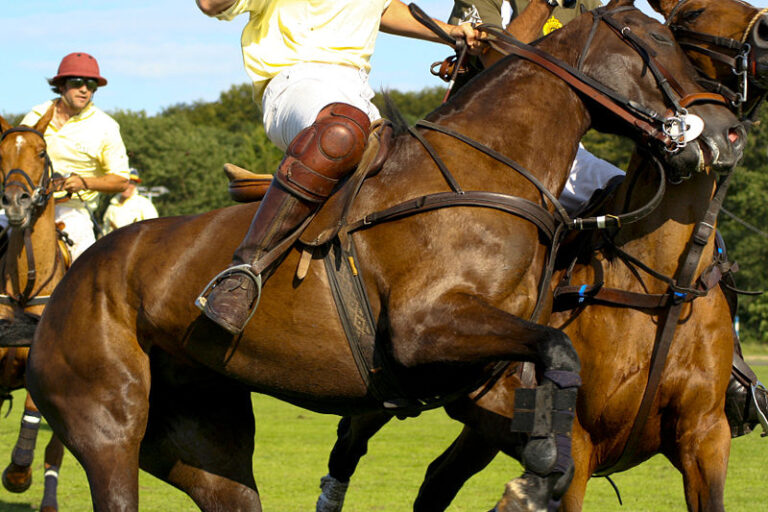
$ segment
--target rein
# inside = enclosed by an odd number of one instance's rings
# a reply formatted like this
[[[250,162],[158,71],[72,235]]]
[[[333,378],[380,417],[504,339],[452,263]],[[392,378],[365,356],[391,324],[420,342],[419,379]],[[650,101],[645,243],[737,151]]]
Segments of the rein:
[[[728,105],[726,99],[717,93],[698,93],[686,95],[668,71],[654,59],[655,52],[633,34],[629,26],[623,26],[612,17],[611,13],[637,10],[631,6],[626,6],[609,11],[601,8],[590,11],[594,18],[593,28],[581,53],[577,69],[533,46],[521,42],[498,27],[483,24],[479,28],[493,36],[487,40],[492,48],[504,55],[515,55],[540,66],[562,79],[574,89],[595,101],[627,123],[641,132],[646,140],[657,140],[670,152],[675,152],[683,148],[687,142],[684,137],[687,126],[685,118],[688,114],[686,107],[697,102],[715,102]],[[601,22],[606,23],[619,37],[625,43],[642,56],[663,94],[672,105],[674,109],[664,117],[652,110],[605,87],[581,71],[584,56],[591,44],[597,25]]]
[[[27,261],[27,280],[25,288],[21,293],[14,296],[9,294],[6,289],[6,281],[4,278],[0,297],[0,304],[9,305],[17,305],[23,308],[47,303],[49,296],[38,296],[39,292],[52,280],[60,262],[58,246],[55,252],[53,270],[48,278],[35,289],[37,277],[33,245],[31,241],[31,233],[34,221],[53,195],[53,167],[48,153],[44,150],[42,156],[44,160],[44,171],[39,184],[35,185],[29,175],[21,168],[13,168],[4,176],[2,184],[2,193],[8,186],[18,186],[31,196],[33,209],[29,225],[23,228],[23,237]],[[0,143],[11,133],[33,133],[42,139],[45,145],[44,134],[32,128],[24,126],[19,126],[10,129],[0,135]],[[14,175],[20,175],[26,182],[15,181],[9,184],[9,178]],[[5,276],[6,270],[7,258],[4,258],[0,275]]]

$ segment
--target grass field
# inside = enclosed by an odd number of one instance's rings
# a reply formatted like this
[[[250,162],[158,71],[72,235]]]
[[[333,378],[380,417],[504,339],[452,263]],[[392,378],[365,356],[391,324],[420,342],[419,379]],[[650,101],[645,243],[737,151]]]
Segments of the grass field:
[[[253,395],[257,429],[254,470],[261,494],[264,510],[274,512],[306,512],[314,510],[320,477],[326,473],[327,455],[334,441],[337,417],[312,413],[264,396]],[[415,419],[391,422],[371,443],[370,450],[353,479],[344,509],[351,512],[409,511],[428,463],[454,439],[461,428],[441,411],[430,411]],[[601,478],[590,481],[585,507],[587,511],[623,510],[628,512],[685,510],[681,475],[663,457],[656,457],[636,468],[613,477],[621,492],[625,504],[621,508],[608,481]],[[736,511],[768,511],[768,492],[765,486],[765,461],[768,456],[768,439],[754,433],[733,440],[726,491],[726,509]],[[450,510],[479,512],[489,510],[500,496],[505,482],[519,475],[520,467],[515,461],[498,457],[488,468],[473,478],[462,490]],[[140,510],[159,512],[197,510],[192,501],[179,491],[142,472],[140,478]],[[79,463],[67,452],[60,475],[59,504],[62,511],[88,511],[91,507],[86,477]],[[33,485],[26,493],[16,495],[0,489],[0,512],[19,512],[37,509],[43,493],[42,448],[51,435],[45,424],[39,436]],[[0,468],[5,467],[17,435],[24,395],[21,391],[15,393],[14,407],[10,415],[0,421]],[[756,370],[762,381],[768,381],[768,366],[756,366]]]

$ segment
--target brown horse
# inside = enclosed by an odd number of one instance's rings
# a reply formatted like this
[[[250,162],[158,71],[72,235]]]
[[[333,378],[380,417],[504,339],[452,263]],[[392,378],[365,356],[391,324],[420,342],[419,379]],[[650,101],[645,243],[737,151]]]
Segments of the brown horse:
[[[616,100],[585,100],[562,80],[537,64],[512,58],[500,62],[430,117],[430,122],[397,139],[384,168],[363,184],[348,217],[353,219],[342,246],[318,248],[318,255],[354,247],[356,254],[328,261],[329,268],[345,267],[362,278],[369,302],[379,360],[395,377],[399,395],[379,397],[366,383],[370,375],[360,373],[336,312],[323,261],[311,261],[304,281],[296,279],[299,251],[288,252],[271,277],[254,317],[242,335],[234,338],[209,324],[192,304],[198,292],[227,260],[246,230],[254,205],[237,206],[195,216],[160,219],[131,226],[101,239],[73,264],[47,306],[30,353],[27,380],[30,392],[52,428],[83,465],[88,476],[95,510],[138,510],[138,466],[187,492],[205,510],[261,510],[252,471],[254,430],[249,391],[263,392],[322,413],[348,414],[421,403],[465,393],[486,377],[488,364],[501,360],[535,361],[544,377],[537,396],[552,405],[536,409],[549,425],[533,425],[537,435],[524,445],[529,472],[508,485],[498,510],[543,509],[564,492],[570,478],[570,451],[556,444],[554,417],[566,427],[569,404],[575,404],[575,374],[580,367],[570,342],[560,331],[525,320],[533,314],[550,246],[545,235],[554,231],[541,205],[562,189],[579,140],[592,122],[637,136],[636,125],[665,142],[650,144],[670,168],[682,173],[692,165],[718,172],[730,169],[741,156],[741,131],[735,116],[722,105],[698,102],[687,109],[706,120],[704,133],[681,149],[668,152],[670,139],[661,134],[658,111],[680,115],[679,97],[656,72],[661,68],[674,75],[681,94],[701,93],[692,68],[666,28],[642,14],[628,1],[616,1],[600,12],[599,23],[575,22],[540,46],[572,69],[579,60],[584,70],[599,70],[608,62],[623,71],[600,76],[599,88]],[[492,148],[467,167],[466,141]],[[532,169],[526,179],[511,171],[499,158]],[[608,110],[599,101],[615,106],[631,96],[632,110]],[[617,121],[617,115],[634,119],[631,126]],[[531,180],[542,183],[543,191],[530,185]],[[450,129],[454,137],[436,131]]]
[[[723,403],[733,347],[731,329],[732,319],[719,287],[704,300],[697,300],[679,327],[667,365],[668,370],[648,426],[638,425],[643,444],[628,454],[620,467],[613,465],[621,459],[642,395],[661,309],[625,310],[620,303],[583,307],[553,316],[549,325],[565,328],[580,354],[584,383],[579,394],[578,422],[574,429],[573,451],[576,462],[576,476],[565,498],[566,510],[580,510],[588,477],[597,471],[604,474],[629,467],[658,452],[664,452],[682,472],[690,510],[721,510],[728,448]],[[667,17],[703,73],[746,98],[742,113],[751,113],[764,93],[768,43],[763,37],[768,22],[757,9],[738,1],[687,0],[650,4]],[[501,414],[482,413],[473,428],[467,427],[449,449],[429,467],[414,510],[444,510],[468,478],[488,465],[505,441],[499,438],[499,430],[506,431],[514,389],[520,385],[519,376],[509,373],[479,403]],[[675,186],[652,216],[635,225],[624,227],[610,242],[665,275],[674,277],[690,238],[690,233],[709,201],[714,178],[702,177]],[[367,448],[367,442],[392,416],[373,413],[340,421],[339,438],[329,458],[329,475],[323,478],[317,510],[324,512],[340,511],[350,477]],[[604,287],[642,293],[666,293],[668,283],[654,279],[608,246],[594,259],[587,256],[574,267],[572,282],[595,284],[595,268],[600,267]],[[633,187],[631,176],[607,210],[618,211],[655,193],[656,185],[641,178]],[[743,70],[751,70],[749,96],[743,78],[727,64],[738,65],[737,56],[745,51],[744,41],[753,49]],[[707,255],[699,265],[699,273],[712,259]],[[648,169],[635,169],[635,176],[648,176]],[[712,238],[705,249],[711,252]],[[630,189],[633,203],[627,200]]]
[[[0,295],[0,362],[4,394],[0,402],[7,397],[10,390],[23,387],[26,362],[34,330],[48,298],[63,276],[67,266],[65,252],[59,245],[59,236],[54,220],[53,181],[52,170],[42,133],[53,115],[52,107],[32,128],[22,126],[14,129],[0,116],[0,162],[3,178],[2,203],[8,222],[8,244],[0,262],[3,289]],[[30,487],[32,479],[32,462],[37,434],[40,426],[40,415],[31,398],[27,396],[19,438],[13,451],[12,460],[3,472],[2,481],[5,488],[12,492],[24,492]],[[56,485],[63,456],[63,446],[54,434],[45,449],[45,463],[46,477],[50,482],[45,488],[41,511],[48,512],[57,511]]]

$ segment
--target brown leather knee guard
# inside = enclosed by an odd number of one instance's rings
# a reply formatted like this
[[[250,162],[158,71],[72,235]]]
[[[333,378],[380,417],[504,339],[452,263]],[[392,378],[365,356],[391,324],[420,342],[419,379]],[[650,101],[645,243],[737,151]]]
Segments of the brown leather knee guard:
[[[291,193],[309,202],[322,203],[330,195],[337,183],[347,175],[359,162],[362,156],[370,130],[370,121],[367,115],[358,108],[342,103],[332,103],[322,109],[314,123],[299,133],[290,144],[276,174],[277,181]]]

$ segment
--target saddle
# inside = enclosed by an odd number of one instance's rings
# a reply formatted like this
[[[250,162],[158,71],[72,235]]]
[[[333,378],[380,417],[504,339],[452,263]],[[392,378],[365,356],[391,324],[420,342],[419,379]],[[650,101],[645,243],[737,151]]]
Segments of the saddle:
[[[377,174],[388,156],[393,137],[393,129],[390,121],[382,119],[374,122],[362,157],[355,170],[347,179],[342,182],[320,209],[301,235],[299,241],[306,246],[313,247],[321,246],[333,239],[345,222],[348,211],[364,180]],[[263,198],[273,179],[272,175],[253,173],[228,162],[223,169],[229,180],[229,194],[233,200],[244,203],[258,201]]]

